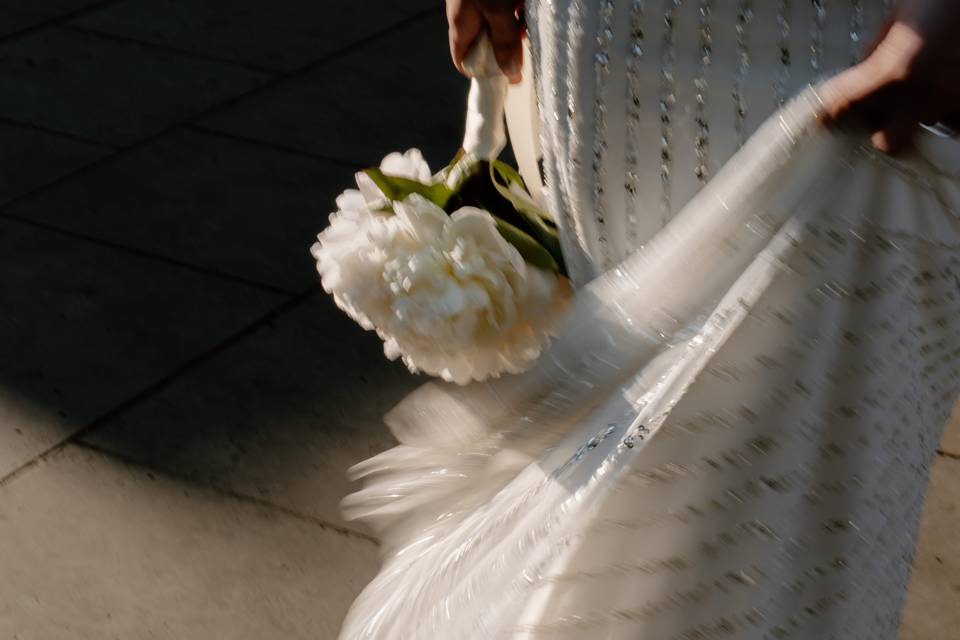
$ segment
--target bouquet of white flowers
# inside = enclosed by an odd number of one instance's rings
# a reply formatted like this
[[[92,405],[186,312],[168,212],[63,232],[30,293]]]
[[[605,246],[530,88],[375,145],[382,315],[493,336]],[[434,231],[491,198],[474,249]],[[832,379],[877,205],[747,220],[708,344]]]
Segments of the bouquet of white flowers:
[[[392,359],[401,358],[412,371],[422,371],[461,384],[527,369],[542,352],[558,322],[569,293],[556,226],[552,218],[536,204],[516,170],[495,158],[505,145],[503,114],[507,83],[497,66],[488,42],[482,38],[464,65],[472,77],[463,148],[446,168],[432,174],[418,149],[388,155],[379,166],[357,173],[357,190],[346,190],[337,200],[337,210],[311,250],[326,291],[332,294],[338,306],[366,329],[376,331],[384,341],[385,354]]]

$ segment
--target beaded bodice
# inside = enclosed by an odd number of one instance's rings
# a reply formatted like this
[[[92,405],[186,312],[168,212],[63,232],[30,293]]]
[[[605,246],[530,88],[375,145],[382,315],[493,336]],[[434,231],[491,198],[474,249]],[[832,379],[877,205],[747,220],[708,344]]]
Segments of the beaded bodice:
[[[581,284],[618,262],[655,233],[698,190],[769,115],[806,84],[856,61],[890,6],[888,0],[539,0],[527,3],[528,22],[541,115],[543,160],[548,206],[558,213],[571,275]]]

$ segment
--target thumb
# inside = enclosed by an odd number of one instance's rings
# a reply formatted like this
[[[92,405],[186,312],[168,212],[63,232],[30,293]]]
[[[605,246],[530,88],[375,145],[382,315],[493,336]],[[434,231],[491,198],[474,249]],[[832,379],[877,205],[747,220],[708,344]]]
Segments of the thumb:
[[[923,44],[921,37],[904,23],[893,21],[872,53],[862,62],[826,82],[822,88],[822,95],[829,119],[835,122],[855,118],[864,123],[874,131],[884,126],[890,119],[891,114],[909,106],[910,101],[911,65]]]
[[[886,74],[882,74],[869,59],[846,70],[825,82],[821,89],[821,97],[825,105],[827,120],[830,124],[843,125],[855,120],[872,128],[879,127],[883,123],[877,119],[883,115],[879,112],[878,105],[883,102],[884,94],[889,93],[890,82]]]

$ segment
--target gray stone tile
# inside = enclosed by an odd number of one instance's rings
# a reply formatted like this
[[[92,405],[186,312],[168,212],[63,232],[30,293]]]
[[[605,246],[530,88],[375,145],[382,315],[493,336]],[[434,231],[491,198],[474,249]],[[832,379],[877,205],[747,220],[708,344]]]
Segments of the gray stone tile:
[[[3,44],[0,49],[0,115],[108,143],[127,144],[147,136],[219,102],[242,93],[262,83],[268,76],[262,73],[156,49],[143,45],[122,42],[54,27]]]
[[[276,70],[291,70],[344,47],[420,11],[434,7],[439,14],[441,4],[433,0],[416,0],[412,1],[380,0],[357,2],[353,0],[330,0],[311,2],[295,0],[129,0],[86,15],[71,24],[87,28]]]
[[[4,0],[0,10],[0,37],[8,35],[39,24],[97,4],[103,0],[44,0],[40,3],[36,0]]]
[[[179,366],[259,318],[284,298],[273,294],[13,222],[0,220],[0,255],[4,256],[0,277],[0,417],[0,477],[159,380]]]
[[[25,474],[0,490],[0,564],[5,578],[0,582],[0,618],[5,638],[56,640],[150,639],[207,640],[226,638],[242,640],[334,638],[349,604],[376,569],[376,548],[371,542],[326,530],[310,523],[134,467],[81,448],[70,447],[46,464]]]
[[[361,165],[375,164],[388,152],[415,146],[423,150],[434,169],[447,163],[462,143],[467,81],[455,71],[449,60],[445,18],[430,16],[303,75],[239,102],[228,110],[205,121],[207,125],[237,134],[278,143]]]
[[[960,529],[960,461],[938,455],[931,473],[931,482],[925,505],[920,537],[901,625],[900,640],[927,640],[953,638],[960,627],[960,554],[958,554],[957,533]]]
[[[0,122],[0,205],[35,188],[48,183],[111,152],[109,148],[97,145],[87,144],[44,132]]]
[[[338,503],[353,488],[345,479],[346,468],[395,444],[382,422],[382,415],[424,379],[411,376],[402,366],[386,361],[378,337],[357,327],[320,291],[315,297],[221,354],[86,437],[88,442],[156,467],[281,505],[341,525]]]
[[[352,171],[344,167],[210,134],[183,131],[160,139],[10,208],[11,213],[120,244],[294,291],[302,291],[318,280],[309,250],[318,230],[325,226],[328,213],[335,208],[335,195],[353,182]]]

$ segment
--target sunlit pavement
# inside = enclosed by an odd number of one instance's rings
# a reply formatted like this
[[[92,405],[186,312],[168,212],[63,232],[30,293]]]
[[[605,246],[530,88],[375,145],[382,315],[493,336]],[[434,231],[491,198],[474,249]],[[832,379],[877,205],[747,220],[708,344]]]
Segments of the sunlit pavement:
[[[377,545],[368,533],[340,519],[336,503],[349,489],[344,469],[392,444],[379,417],[419,381],[383,358],[378,341],[338,313],[318,287],[307,248],[354,169],[398,148],[421,147],[434,167],[451,155],[461,132],[465,82],[448,65],[442,12],[438,1],[269,0],[42,0],[0,3],[0,394],[0,637],[27,640],[333,638],[348,605],[376,569]],[[937,457],[902,637],[911,640],[948,638],[960,628],[960,428],[953,425]]]

